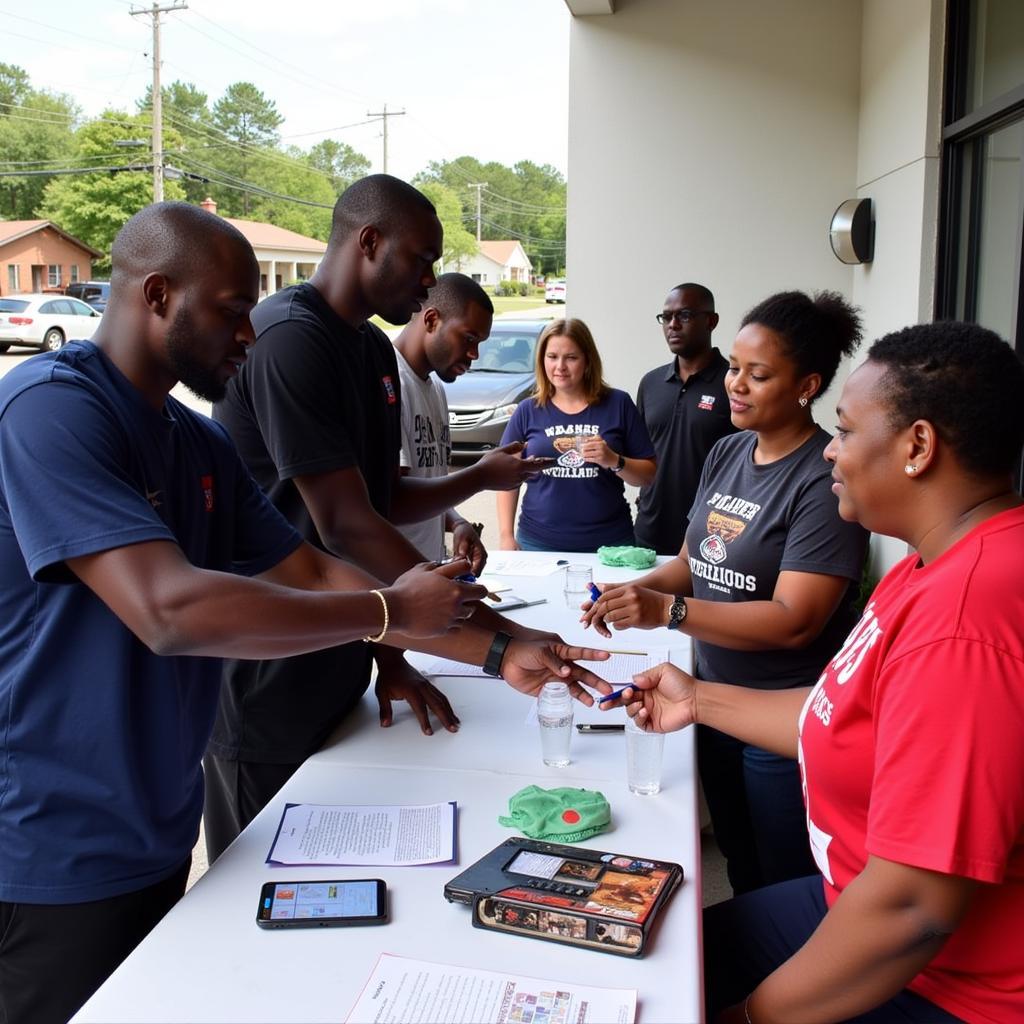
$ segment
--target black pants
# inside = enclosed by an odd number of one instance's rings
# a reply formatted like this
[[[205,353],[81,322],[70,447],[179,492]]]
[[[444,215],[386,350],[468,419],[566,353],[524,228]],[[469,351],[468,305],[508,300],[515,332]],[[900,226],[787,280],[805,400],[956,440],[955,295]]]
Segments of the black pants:
[[[88,903],[52,905],[0,902],[0,1024],[65,1024],[170,909],[184,893],[191,864],[191,856],[171,877],[139,891]]]
[[[225,760],[208,753],[203,760],[205,784],[204,829],[209,864],[214,862],[273,797],[301,764],[270,764]]]
[[[798,763],[752,746],[705,726],[698,726],[697,741],[699,770],[716,840],[726,860],[728,877],[736,896],[778,882],[817,873],[817,869],[810,850]]]

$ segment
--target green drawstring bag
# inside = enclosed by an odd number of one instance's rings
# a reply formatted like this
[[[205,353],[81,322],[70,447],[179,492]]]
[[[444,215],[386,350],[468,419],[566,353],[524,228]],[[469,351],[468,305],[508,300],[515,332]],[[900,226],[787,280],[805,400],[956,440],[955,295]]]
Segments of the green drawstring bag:
[[[531,784],[509,798],[509,816],[499,816],[498,821],[503,826],[517,829],[527,836],[536,839],[571,843],[583,841],[607,829],[610,824],[610,806],[602,793],[583,789],[565,788],[544,789]]]
[[[656,552],[649,548],[633,546],[601,546],[596,553],[601,563],[606,566],[619,567],[626,567],[639,570],[649,568],[655,564],[656,558]]]

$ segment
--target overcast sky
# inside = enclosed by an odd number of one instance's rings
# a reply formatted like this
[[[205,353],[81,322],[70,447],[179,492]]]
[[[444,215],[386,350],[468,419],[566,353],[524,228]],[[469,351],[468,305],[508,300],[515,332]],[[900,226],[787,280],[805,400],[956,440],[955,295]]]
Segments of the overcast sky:
[[[188,0],[189,10],[163,15],[162,50],[164,84],[180,78],[207,92],[211,106],[231,82],[252,81],[286,118],[280,129],[283,140],[306,148],[328,136],[348,143],[372,160],[374,172],[382,169],[381,123],[365,124],[368,111],[405,110],[407,114],[389,120],[389,172],[409,179],[431,161],[469,155],[510,165],[523,158],[566,171],[569,14],[563,0],[301,0],[274,4],[261,0]],[[131,0],[55,0],[32,6],[0,0],[0,61],[19,65],[30,74],[32,85],[72,94],[90,116],[108,107],[131,111],[151,80],[151,18],[130,15]]]

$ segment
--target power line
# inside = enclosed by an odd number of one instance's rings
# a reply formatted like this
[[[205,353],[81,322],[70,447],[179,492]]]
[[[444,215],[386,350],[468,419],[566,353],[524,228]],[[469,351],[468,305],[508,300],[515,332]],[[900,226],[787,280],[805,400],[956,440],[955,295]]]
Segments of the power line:
[[[369,98],[355,91],[341,88],[336,83],[312,75],[304,69],[284,60],[280,56],[255,45],[229,29],[203,14],[198,10],[194,10],[195,14],[225,34],[236,39],[241,43],[265,57],[269,57],[277,63],[298,72],[311,82],[335,92],[354,97],[362,102],[369,102]],[[212,40],[220,45],[218,41]]]
[[[64,29],[57,25],[51,25],[47,22],[41,22],[33,17],[27,17],[23,14],[16,14],[12,11],[6,10],[0,10],[4,17],[12,17],[19,22],[27,22],[31,25],[37,25],[42,29],[47,29],[51,32],[59,32],[67,36],[73,36],[77,39],[82,39],[110,49],[125,50],[130,53],[138,52],[135,46],[124,46],[119,43],[113,43],[108,39],[101,39],[97,36],[88,36],[81,32],[77,32],[72,29]],[[52,40],[39,40],[39,42],[52,43]],[[14,35],[5,30],[3,35]]]
[[[383,120],[383,163],[382,167],[383,173],[387,174],[388,154],[388,117],[404,116],[406,112],[405,110],[389,112],[385,103],[381,112],[367,112],[367,117],[374,118],[379,118]]]
[[[152,28],[152,112],[151,117],[152,135],[153,202],[162,202],[164,198],[162,123],[162,93],[160,77],[161,69],[160,51],[161,43],[161,14],[169,12],[187,9],[187,5],[181,0],[176,0],[169,6],[160,6],[154,1],[149,9],[131,7],[129,12],[131,16],[147,15],[151,18]]]

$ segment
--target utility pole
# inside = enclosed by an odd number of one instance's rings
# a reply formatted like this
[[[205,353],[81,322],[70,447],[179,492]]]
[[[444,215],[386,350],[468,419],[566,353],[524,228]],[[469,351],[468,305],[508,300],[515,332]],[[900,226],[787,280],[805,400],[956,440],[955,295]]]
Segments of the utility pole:
[[[481,241],[481,199],[482,189],[487,187],[488,182],[468,184],[468,189],[476,189],[477,194],[476,233],[476,239],[478,243]]]
[[[396,111],[388,111],[387,107],[385,102],[382,112],[367,112],[368,117],[383,118],[383,165],[382,170],[386,175],[388,168],[388,117],[401,116],[405,114],[406,110]]]
[[[164,198],[164,174],[162,140],[162,95],[160,79],[160,14],[164,12],[187,9],[187,4],[181,0],[176,0],[169,6],[160,7],[155,1],[149,9],[131,7],[130,12],[131,16],[146,15],[151,16],[153,37],[152,50],[152,154],[153,176],[153,202],[162,202]]]

